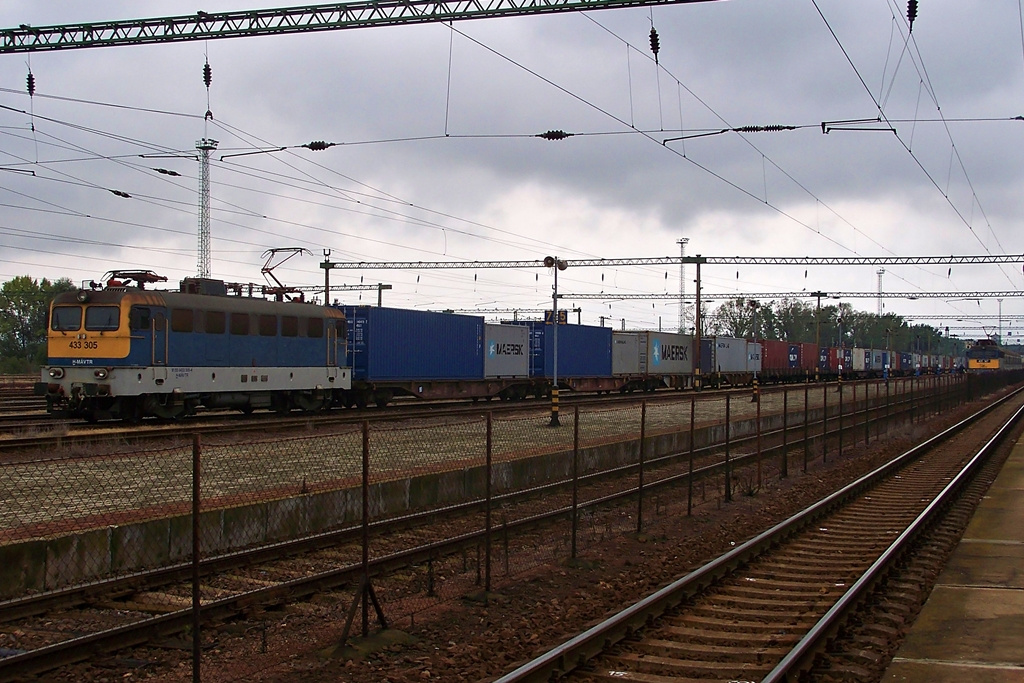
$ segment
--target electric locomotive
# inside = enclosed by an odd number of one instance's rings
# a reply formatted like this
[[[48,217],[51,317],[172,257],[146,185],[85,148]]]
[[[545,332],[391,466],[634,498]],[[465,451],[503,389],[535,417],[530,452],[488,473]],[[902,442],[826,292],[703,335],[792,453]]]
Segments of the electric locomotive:
[[[1003,348],[991,339],[982,339],[977,341],[966,350],[965,354],[967,371],[971,373],[1005,370],[1019,370],[1022,366],[1020,354]]]
[[[147,290],[147,286],[167,279],[150,271],[113,271],[104,286],[91,281],[78,290],[57,295],[51,305],[48,335],[48,362],[34,391],[46,397],[49,412],[59,416],[99,419],[182,418],[202,407],[237,409],[247,413],[257,409],[316,411],[341,402],[351,386],[351,370],[345,366],[346,320],[342,310],[313,304],[229,295],[224,281],[186,277],[177,291]]]

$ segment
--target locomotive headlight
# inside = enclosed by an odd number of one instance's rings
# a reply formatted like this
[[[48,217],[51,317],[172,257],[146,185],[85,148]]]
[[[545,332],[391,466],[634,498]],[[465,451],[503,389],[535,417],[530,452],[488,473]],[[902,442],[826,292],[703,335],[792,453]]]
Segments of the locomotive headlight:
[[[85,290],[79,290],[75,298],[81,303],[86,303],[89,299],[89,292]]]
[[[108,375],[108,371],[103,368],[94,370],[94,376],[98,379],[105,379]]]
[[[54,367],[49,369],[48,373],[51,378],[58,379],[62,378],[64,375],[64,370],[58,367]]]

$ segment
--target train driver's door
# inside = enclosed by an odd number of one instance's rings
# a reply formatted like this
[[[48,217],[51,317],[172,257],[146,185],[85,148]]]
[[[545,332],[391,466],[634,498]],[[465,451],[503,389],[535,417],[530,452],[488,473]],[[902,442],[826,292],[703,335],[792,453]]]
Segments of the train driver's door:
[[[165,365],[167,361],[167,321],[165,313],[161,311],[157,311],[153,313],[152,322],[152,359],[153,365]]]
[[[327,320],[327,354],[326,365],[329,367],[337,366],[337,358],[338,334],[335,320]]]

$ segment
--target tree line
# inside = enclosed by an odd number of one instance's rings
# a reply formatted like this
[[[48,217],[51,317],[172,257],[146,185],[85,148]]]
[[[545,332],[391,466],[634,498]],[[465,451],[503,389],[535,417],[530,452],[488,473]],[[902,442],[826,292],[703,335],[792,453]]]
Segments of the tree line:
[[[61,278],[53,282],[46,279],[36,280],[27,275],[16,277],[4,283],[0,289],[0,374],[23,374],[36,372],[46,361],[46,343],[50,302],[57,293],[76,289],[69,278]]]
[[[764,303],[738,298],[726,302],[707,314],[707,322],[702,326],[707,334],[717,334],[742,338],[777,339],[799,342],[817,343],[821,346],[874,348],[930,354],[961,355],[966,347],[963,341],[949,337],[947,328],[936,328],[929,325],[911,324],[897,314],[889,313],[881,315],[855,310],[847,303],[823,305],[818,309],[817,304],[798,300],[783,300]]]

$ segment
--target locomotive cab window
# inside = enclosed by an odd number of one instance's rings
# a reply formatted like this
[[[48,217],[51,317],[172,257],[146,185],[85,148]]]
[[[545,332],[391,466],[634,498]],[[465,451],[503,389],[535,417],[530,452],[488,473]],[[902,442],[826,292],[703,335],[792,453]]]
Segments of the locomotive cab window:
[[[147,330],[150,328],[151,314],[150,309],[146,307],[133,306],[130,312],[130,328],[133,330]]]
[[[120,309],[116,306],[91,306],[86,309],[85,322],[85,329],[91,331],[106,331],[117,330],[119,326]]]
[[[51,329],[55,331],[76,331],[81,328],[82,316],[82,309],[77,306],[59,306],[54,308],[52,314]]]
[[[298,336],[298,318],[294,316],[282,316],[281,321],[281,336],[286,337],[294,337]]]

